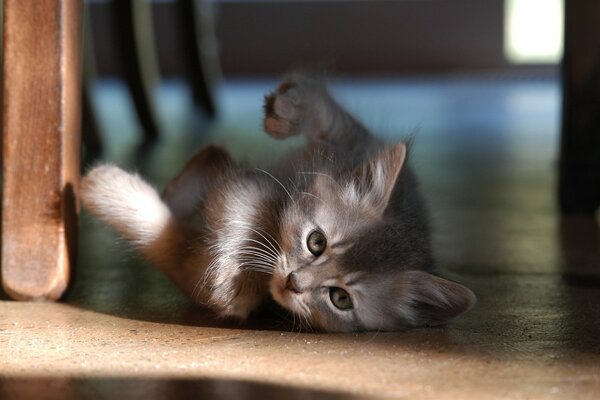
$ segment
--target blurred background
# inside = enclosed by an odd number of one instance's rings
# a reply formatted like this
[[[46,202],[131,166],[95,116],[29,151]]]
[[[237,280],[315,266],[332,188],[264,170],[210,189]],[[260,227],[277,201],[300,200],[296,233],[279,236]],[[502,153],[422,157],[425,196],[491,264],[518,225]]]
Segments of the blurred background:
[[[333,95],[376,134],[393,142],[415,133],[418,137],[410,154],[430,207],[435,230],[434,245],[444,273],[455,273],[458,280],[484,273],[546,273],[550,271],[590,272],[597,259],[597,238],[587,242],[585,262],[563,262],[563,254],[580,254],[557,245],[562,240],[556,192],[560,137],[561,89],[559,64],[562,58],[564,7],[562,0],[308,0],[302,1],[96,0],[87,2],[85,83],[88,108],[84,116],[86,168],[99,157],[139,171],[160,187],[175,175],[195,152],[208,143],[225,146],[235,159],[259,164],[269,163],[285,154],[285,149],[302,144],[301,140],[276,141],[262,132],[262,97],[276,87],[278,81],[288,70],[304,66],[324,72]],[[84,218],[81,248],[92,254],[85,263],[104,263],[115,238],[101,239]],[[597,224],[589,220],[590,232],[597,232]],[[100,273],[93,273],[94,282],[104,279]],[[102,271],[101,265],[88,271]]]
[[[543,66],[549,69],[560,61],[562,49],[563,9],[562,0],[376,0],[372,1],[348,0],[298,0],[294,1],[236,0],[195,1],[163,0],[146,1],[137,0],[136,17],[140,23],[144,13],[150,13],[148,25],[141,28],[156,53],[156,66],[163,77],[180,77],[187,73],[187,22],[190,12],[196,12],[196,40],[203,54],[218,59],[225,76],[279,74],[298,65],[321,65],[329,67],[338,73],[364,75],[391,75],[489,69],[509,70],[526,66]],[[102,76],[114,76],[123,74],[123,66],[115,45],[119,40],[113,27],[120,22],[114,16],[115,3],[132,3],[127,1],[88,0],[89,12],[98,72]]]
[[[496,125],[503,112],[522,112],[535,119],[543,109],[554,126],[542,128],[548,143],[556,143],[558,118],[558,64],[562,55],[563,8],[562,0],[326,0],[283,1],[123,0],[88,0],[86,13],[84,133],[88,158],[102,157],[126,163],[133,148],[150,143],[183,140],[181,135],[192,135],[180,147],[185,150],[196,150],[207,141],[224,142],[235,153],[246,153],[248,143],[260,142],[258,155],[272,153],[274,144],[260,133],[262,97],[286,71],[300,67],[316,69],[332,79],[332,87],[341,101],[381,135],[407,135],[418,129],[426,137],[439,128],[430,124],[438,120],[449,132],[460,118],[449,121],[447,112],[466,113],[470,122],[486,114],[488,124]],[[482,102],[491,107],[476,110],[469,108]],[[505,141],[510,132],[504,132],[500,137]],[[188,155],[174,157],[183,161]]]

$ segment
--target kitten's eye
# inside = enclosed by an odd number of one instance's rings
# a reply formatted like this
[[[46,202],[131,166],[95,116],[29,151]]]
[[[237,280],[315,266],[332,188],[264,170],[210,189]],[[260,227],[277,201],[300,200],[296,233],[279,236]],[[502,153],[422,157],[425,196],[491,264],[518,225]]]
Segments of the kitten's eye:
[[[315,230],[308,235],[307,242],[307,246],[310,252],[316,257],[320,256],[324,251],[327,245],[327,241],[325,235],[321,231]]]
[[[343,289],[335,287],[329,287],[329,296],[331,301],[335,307],[341,310],[347,310],[353,307],[352,301],[348,292]]]

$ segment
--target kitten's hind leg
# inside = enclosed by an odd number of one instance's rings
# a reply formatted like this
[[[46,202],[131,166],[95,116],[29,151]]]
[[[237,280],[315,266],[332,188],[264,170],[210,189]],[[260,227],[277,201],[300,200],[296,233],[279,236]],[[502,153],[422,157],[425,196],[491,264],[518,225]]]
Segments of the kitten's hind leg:
[[[207,146],[194,156],[177,176],[169,182],[163,193],[163,199],[176,217],[182,220],[186,220],[193,216],[202,200],[205,199],[207,193],[210,189],[234,164],[228,153],[223,149],[213,146]]]
[[[138,246],[149,246],[160,237],[161,232],[168,226],[172,218],[170,210],[161,200],[155,189],[137,174],[127,172],[114,165],[106,164],[93,167],[81,181],[81,198],[85,207],[100,220],[110,226],[127,239]]]
[[[301,73],[292,73],[283,81],[275,91],[265,97],[265,105],[264,130],[272,136],[281,139],[296,135],[305,135],[311,145],[323,145],[340,146],[344,148],[350,148],[358,144],[364,145],[377,141],[364,126],[345,110],[334,100],[321,80]]]
[[[174,212],[186,213],[188,209],[179,207],[181,201],[190,196],[192,200],[207,190],[211,178],[216,178],[230,162],[226,152],[214,147],[208,147],[202,151],[185,167],[183,172],[169,185],[162,200],[154,188],[136,174],[127,172],[113,165],[101,165],[94,168],[81,180],[81,199],[85,207],[100,220],[108,225],[128,241],[150,261],[157,265],[180,289],[198,303],[209,306],[224,316],[233,316],[244,319],[262,302],[268,292],[264,277],[258,271],[234,275],[225,270],[208,271],[213,260],[210,248],[212,244],[199,238],[205,237],[206,231],[193,229]],[[180,190],[187,191],[182,198],[176,197]]]
[[[195,278],[197,273],[185,267],[184,262],[189,256],[188,251],[189,247],[185,233],[155,189],[136,174],[127,172],[113,165],[105,164],[94,168],[82,179],[80,191],[82,203],[92,214],[115,230],[132,244],[152,262],[158,266],[185,291],[189,281]],[[202,270],[201,264],[195,267],[195,271]]]

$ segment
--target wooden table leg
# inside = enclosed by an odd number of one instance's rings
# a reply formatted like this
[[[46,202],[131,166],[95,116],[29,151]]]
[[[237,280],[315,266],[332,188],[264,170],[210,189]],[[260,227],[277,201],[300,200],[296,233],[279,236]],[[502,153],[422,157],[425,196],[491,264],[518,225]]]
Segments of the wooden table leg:
[[[600,3],[596,0],[570,0],[565,2],[565,49],[563,61],[563,111],[559,195],[561,208],[564,213],[591,215],[600,207]]]
[[[77,215],[78,205],[76,196],[79,178],[80,158],[80,80],[82,0],[50,0],[38,1],[4,0],[3,121],[3,138],[2,249],[2,281],[5,291],[14,299],[54,300],[59,298],[67,287],[76,252]]]

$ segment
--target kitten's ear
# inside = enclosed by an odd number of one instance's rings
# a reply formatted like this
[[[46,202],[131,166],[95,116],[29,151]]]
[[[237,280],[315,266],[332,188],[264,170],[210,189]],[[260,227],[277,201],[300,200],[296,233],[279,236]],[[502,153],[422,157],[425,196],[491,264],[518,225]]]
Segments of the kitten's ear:
[[[405,163],[407,151],[406,144],[400,143],[393,146],[386,148],[380,152],[373,158],[359,166],[353,171],[353,175],[360,184],[360,197],[372,207],[377,215],[382,215],[386,208],[389,202],[397,180]]]
[[[222,175],[233,163],[228,153],[223,149],[213,146],[209,146],[203,149],[190,160],[179,174],[169,182],[163,193],[163,200],[169,207],[175,216],[182,218],[186,218],[192,215],[210,187],[214,182],[216,178]]]
[[[470,289],[458,283],[421,271],[408,271],[402,273],[400,293],[400,299],[401,303],[399,308],[403,318],[413,326],[420,326],[427,325],[431,326],[443,324],[469,310],[476,302],[476,296]]]

